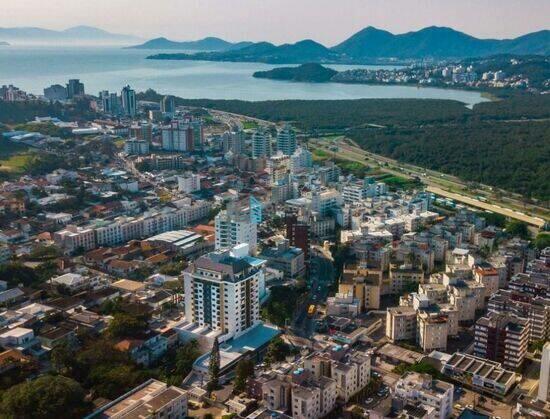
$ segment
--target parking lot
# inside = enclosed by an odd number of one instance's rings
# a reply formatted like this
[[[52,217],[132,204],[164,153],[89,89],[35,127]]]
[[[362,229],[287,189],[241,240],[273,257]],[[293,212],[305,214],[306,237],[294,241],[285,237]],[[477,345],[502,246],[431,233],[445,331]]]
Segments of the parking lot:
[[[455,389],[454,402],[454,412],[457,417],[466,408],[474,409],[491,417],[503,419],[512,419],[513,415],[513,407],[511,406],[480,395],[472,391],[465,389],[460,389],[462,390]]]

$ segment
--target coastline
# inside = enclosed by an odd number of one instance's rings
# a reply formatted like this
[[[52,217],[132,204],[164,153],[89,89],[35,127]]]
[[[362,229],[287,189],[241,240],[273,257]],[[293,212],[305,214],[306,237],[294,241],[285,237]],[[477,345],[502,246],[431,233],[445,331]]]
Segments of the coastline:
[[[415,87],[421,89],[429,88],[432,89],[463,91],[480,93],[480,96],[488,101],[493,102],[503,100],[490,91],[460,86],[436,85],[428,85],[416,83],[391,83],[350,81],[336,81],[332,80],[324,81],[316,81],[294,80],[290,79],[286,80],[268,77],[258,77],[253,75],[254,78],[280,82],[301,83],[322,84],[333,83],[331,84],[354,85],[381,86]]]

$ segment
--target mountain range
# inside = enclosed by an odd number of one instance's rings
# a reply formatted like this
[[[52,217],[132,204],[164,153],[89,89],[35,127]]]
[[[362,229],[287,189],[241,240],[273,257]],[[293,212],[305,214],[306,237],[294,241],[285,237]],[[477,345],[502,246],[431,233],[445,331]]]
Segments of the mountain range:
[[[156,59],[203,60],[218,61],[248,61],[278,64],[282,63],[297,64],[312,62],[327,63],[357,63],[388,59],[398,59],[402,60],[428,58],[444,59],[457,58],[480,57],[501,54],[532,55],[550,55],[550,30],[544,30],[532,33],[512,39],[479,39],[450,28],[432,26],[418,31],[395,35],[387,31],[371,27],[363,29],[336,46],[329,48],[312,40],[305,40],[292,44],[275,45],[267,42],[261,42],[250,44],[241,48],[222,51],[210,51],[191,54],[182,53],[172,54],[157,54],[147,58]]]
[[[340,54],[331,50],[324,46],[312,40],[305,40],[292,44],[285,44],[277,46],[268,42],[262,42],[254,43],[241,49],[217,52],[199,52],[194,54],[178,53],[166,53],[154,55],[147,58],[154,59],[200,60],[215,61],[256,62],[261,62],[279,64],[296,64],[316,62],[326,63],[331,62],[338,62],[341,58]]]
[[[208,37],[194,41],[182,41],[184,42],[173,41],[163,37],[159,37],[148,41],[142,44],[129,47],[126,48],[131,49],[150,49],[175,50],[214,51],[225,51],[243,48],[252,45],[254,42],[240,42],[234,43],[215,37]]]
[[[140,41],[139,37],[128,35],[111,33],[101,29],[89,26],[76,26],[60,31],[35,27],[26,27],[0,28],[0,41],[8,41],[14,44],[45,44],[49,43],[68,44],[85,44],[89,43],[104,44],[130,44]]]

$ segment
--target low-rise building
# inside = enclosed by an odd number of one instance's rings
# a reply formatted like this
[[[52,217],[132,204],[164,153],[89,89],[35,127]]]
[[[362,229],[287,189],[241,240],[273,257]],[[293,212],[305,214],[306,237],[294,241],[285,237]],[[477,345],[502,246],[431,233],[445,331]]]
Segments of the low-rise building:
[[[519,376],[512,371],[504,369],[500,363],[481,358],[468,354],[456,352],[451,357],[443,366],[442,372],[455,380],[462,382],[466,385],[471,385],[473,389],[483,392],[489,392],[501,397],[507,394],[515,384]]]
[[[454,386],[443,381],[433,379],[430,375],[413,372],[407,372],[396,383],[394,389],[394,396],[412,403],[417,402],[421,402],[426,405],[435,408],[437,419],[446,419],[451,416],[453,405]]]
[[[86,419],[104,419],[109,418],[113,419],[134,418],[145,417],[155,419],[169,418],[176,419],[183,419],[187,417],[188,412],[187,403],[188,401],[187,392],[180,388],[173,386],[169,386],[165,383],[154,379],[150,379],[94,412],[86,417]]]
[[[266,248],[263,249],[259,257],[266,260],[268,267],[282,271],[286,279],[294,279],[303,275],[306,269],[304,256],[304,252],[299,248],[290,246],[289,241],[285,239],[277,243],[276,247]]]

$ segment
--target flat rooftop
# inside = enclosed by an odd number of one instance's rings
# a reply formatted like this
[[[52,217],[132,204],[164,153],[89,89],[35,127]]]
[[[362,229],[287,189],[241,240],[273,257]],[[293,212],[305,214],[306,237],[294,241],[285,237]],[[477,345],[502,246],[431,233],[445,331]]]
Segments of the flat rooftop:
[[[378,354],[410,364],[413,364],[420,361],[425,357],[423,354],[406,349],[396,345],[389,343],[387,343],[377,350]]]

